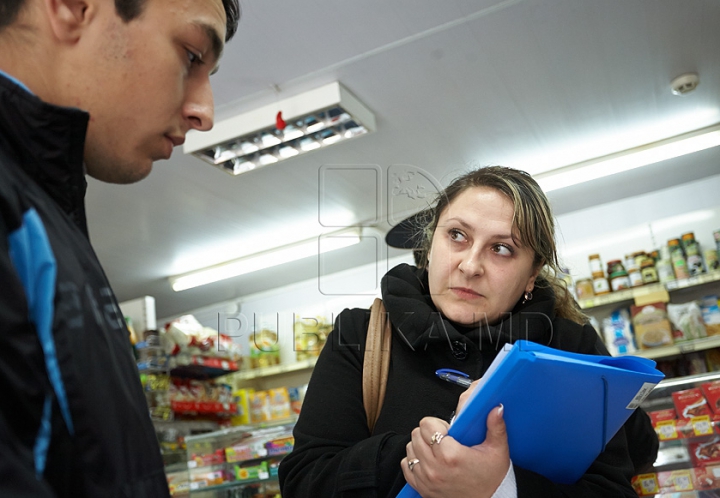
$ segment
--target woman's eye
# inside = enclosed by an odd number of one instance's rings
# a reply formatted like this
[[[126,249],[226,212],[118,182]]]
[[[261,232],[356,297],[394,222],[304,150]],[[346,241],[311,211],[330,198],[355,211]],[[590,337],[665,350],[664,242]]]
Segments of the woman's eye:
[[[498,254],[504,256],[509,256],[513,254],[513,250],[508,246],[504,244],[498,244],[493,247],[493,250]]]
[[[449,232],[450,238],[451,240],[460,242],[465,240],[465,236],[464,235],[461,231],[455,229],[451,229]]]

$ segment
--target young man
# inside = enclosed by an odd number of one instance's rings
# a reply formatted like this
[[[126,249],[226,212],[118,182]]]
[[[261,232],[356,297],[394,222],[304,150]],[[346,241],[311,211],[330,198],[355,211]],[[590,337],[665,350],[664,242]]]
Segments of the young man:
[[[106,182],[130,183],[148,176],[154,160],[170,158],[173,147],[182,143],[189,129],[208,130],[213,126],[213,102],[209,79],[217,64],[225,42],[235,33],[239,14],[237,0],[1,0],[0,5],[0,497],[117,497],[152,498],[169,496],[161,456],[132,355],[124,321],[108,283],[88,241],[84,209],[85,173]]]

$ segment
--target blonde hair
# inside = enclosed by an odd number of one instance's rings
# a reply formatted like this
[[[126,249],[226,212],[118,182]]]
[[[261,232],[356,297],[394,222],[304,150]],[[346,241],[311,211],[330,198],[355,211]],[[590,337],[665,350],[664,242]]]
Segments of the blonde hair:
[[[513,226],[521,243],[531,249],[534,254],[534,265],[541,268],[535,283],[537,287],[550,287],[555,295],[555,311],[557,316],[582,324],[586,323],[588,319],[580,310],[575,300],[568,290],[565,281],[559,277],[560,271],[555,242],[555,223],[549,201],[535,180],[526,172],[511,168],[499,166],[491,166],[472,171],[456,179],[438,196],[435,206],[428,211],[427,217],[428,223],[424,224],[423,244],[421,249],[420,266],[424,268],[427,264],[427,258],[440,215],[455,198],[469,188],[478,187],[492,188],[506,195],[514,205]]]

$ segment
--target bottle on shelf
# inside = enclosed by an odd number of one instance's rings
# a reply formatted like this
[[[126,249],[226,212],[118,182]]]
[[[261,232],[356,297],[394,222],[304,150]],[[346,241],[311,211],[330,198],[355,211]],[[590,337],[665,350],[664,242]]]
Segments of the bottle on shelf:
[[[668,246],[670,251],[673,268],[676,279],[685,279],[690,277],[684,252],[680,240],[676,238],[668,241]]]

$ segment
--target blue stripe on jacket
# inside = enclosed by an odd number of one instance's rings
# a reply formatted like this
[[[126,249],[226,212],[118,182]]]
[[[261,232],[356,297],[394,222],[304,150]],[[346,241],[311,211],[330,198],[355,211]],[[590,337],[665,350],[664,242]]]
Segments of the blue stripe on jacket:
[[[54,313],[54,299],[57,268],[56,261],[43,224],[37,212],[31,208],[23,215],[23,225],[9,235],[9,256],[24,287],[29,310],[29,321],[35,325],[43,351],[48,376],[70,434],[74,431],[67,398],[57,359],[52,329]],[[44,471],[51,434],[51,415],[52,397],[49,393],[45,401],[41,422],[34,449],[36,473],[40,479]]]

